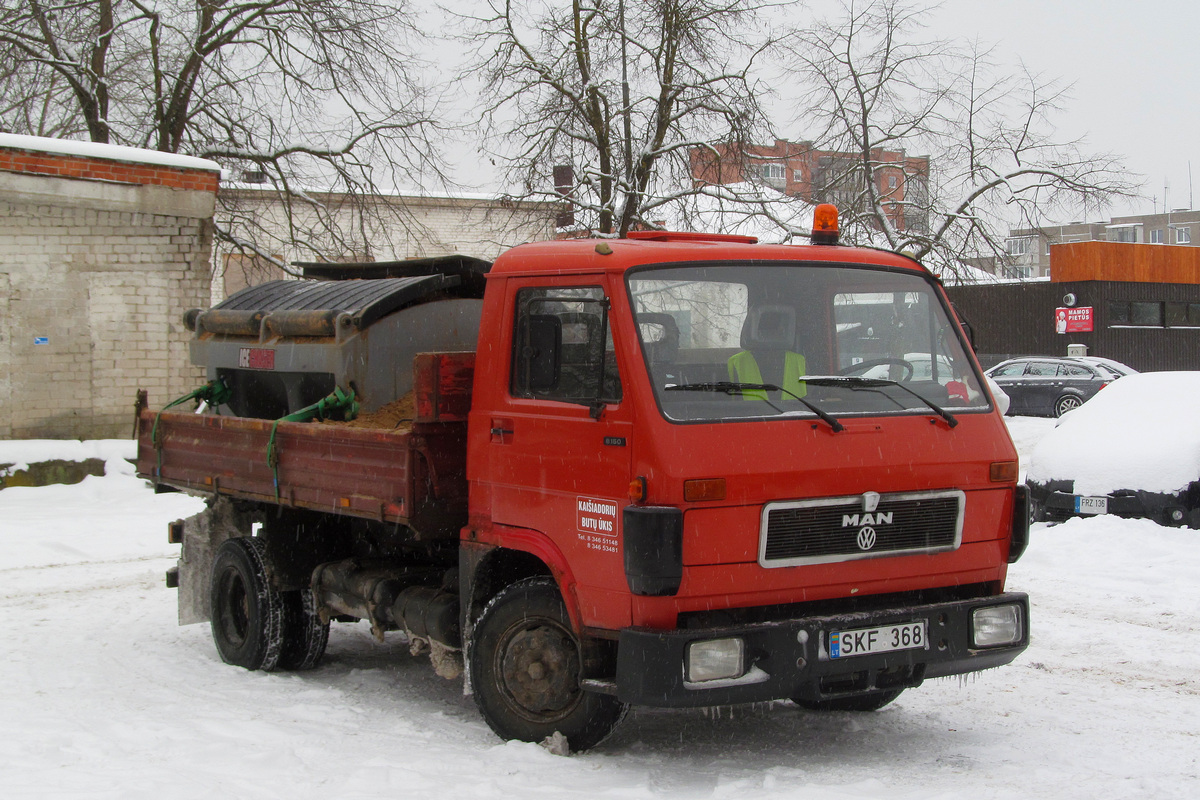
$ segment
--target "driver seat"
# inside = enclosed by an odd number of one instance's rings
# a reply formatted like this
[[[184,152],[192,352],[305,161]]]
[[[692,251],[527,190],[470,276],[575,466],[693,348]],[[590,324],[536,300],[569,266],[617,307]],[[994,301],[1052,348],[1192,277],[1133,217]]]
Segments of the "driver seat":
[[[731,381],[739,383],[769,384],[778,386],[799,397],[804,397],[808,388],[800,378],[807,373],[805,357],[792,349],[795,341],[796,321],[794,308],[782,305],[761,305],[750,310],[742,327],[740,343],[743,350],[728,359],[728,372]],[[746,400],[766,399],[766,392],[747,391],[742,395]]]

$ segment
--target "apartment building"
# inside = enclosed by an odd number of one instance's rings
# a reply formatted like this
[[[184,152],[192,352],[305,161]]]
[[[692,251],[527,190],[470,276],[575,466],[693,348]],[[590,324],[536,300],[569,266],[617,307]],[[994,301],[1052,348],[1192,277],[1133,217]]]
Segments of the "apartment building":
[[[1140,244],[1200,246],[1200,211],[1178,209],[1164,213],[1116,217],[1107,222],[1074,222],[1067,225],[1017,229],[1011,230],[1006,240],[1006,263],[997,265],[996,272],[1006,278],[1042,278],[1050,275],[1050,249],[1053,245],[1095,241]]]
[[[928,227],[929,161],[928,156],[908,156],[905,152],[880,149],[872,151],[870,166],[865,166],[859,154],[818,149],[810,142],[794,142],[778,139],[771,145],[753,145],[743,150],[726,145],[693,149],[690,154],[693,181],[703,184],[724,185],[749,182],[763,184],[811,203],[831,202],[843,209],[854,208],[862,204],[866,188],[872,184],[892,225],[899,230],[924,230]]]

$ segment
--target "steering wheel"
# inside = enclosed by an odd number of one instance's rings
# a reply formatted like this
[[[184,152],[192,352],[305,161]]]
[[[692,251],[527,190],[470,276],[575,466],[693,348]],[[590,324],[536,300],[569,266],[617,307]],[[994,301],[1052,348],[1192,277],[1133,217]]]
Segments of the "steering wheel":
[[[910,380],[914,373],[914,368],[911,362],[898,358],[879,358],[861,362],[840,370],[838,374],[843,375],[852,375],[861,373],[877,366],[898,366],[905,370],[905,374],[899,379],[902,383]]]

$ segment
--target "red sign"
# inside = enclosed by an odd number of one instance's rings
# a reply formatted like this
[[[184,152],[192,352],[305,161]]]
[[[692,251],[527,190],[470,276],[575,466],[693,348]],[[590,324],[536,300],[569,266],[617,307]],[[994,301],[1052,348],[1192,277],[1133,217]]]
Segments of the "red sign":
[[[271,349],[259,348],[240,348],[239,353],[239,361],[238,366],[241,368],[268,370],[274,370],[275,355],[275,351]]]
[[[1094,328],[1093,321],[1093,307],[1068,308],[1060,307],[1056,309],[1055,327],[1058,334],[1082,332],[1093,332]]]

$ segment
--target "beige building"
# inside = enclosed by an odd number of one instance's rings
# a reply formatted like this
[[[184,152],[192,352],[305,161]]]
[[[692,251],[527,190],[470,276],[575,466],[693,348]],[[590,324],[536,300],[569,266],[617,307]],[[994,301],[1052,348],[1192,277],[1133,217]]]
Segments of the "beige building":
[[[223,189],[216,221],[236,239],[250,243],[268,259],[218,241],[214,261],[214,303],[245,286],[286,276],[284,270],[270,262],[274,259],[285,264],[320,261],[314,250],[297,243],[310,240],[327,254],[331,243],[317,214],[322,214],[343,232],[344,249],[329,260],[345,262],[388,261],[454,255],[492,260],[506,249],[521,243],[554,238],[558,204],[547,202],[514,201],[492,195],[465,195],[399,194],[369,197],[366,214],[343,195],[330,193],[312,194],[312,205],[294,203],[288,211],[273,190],[240,184]]]
[[[211,224],[220,169],[214,162],[122,147],[1,134],[0,139],[0,438],[89,438],[130,436],[136,389],[148,389],[152,402],[163,403],[198,386],[203,373],[189,364],[182,312],[207,300],[210,284]]]

